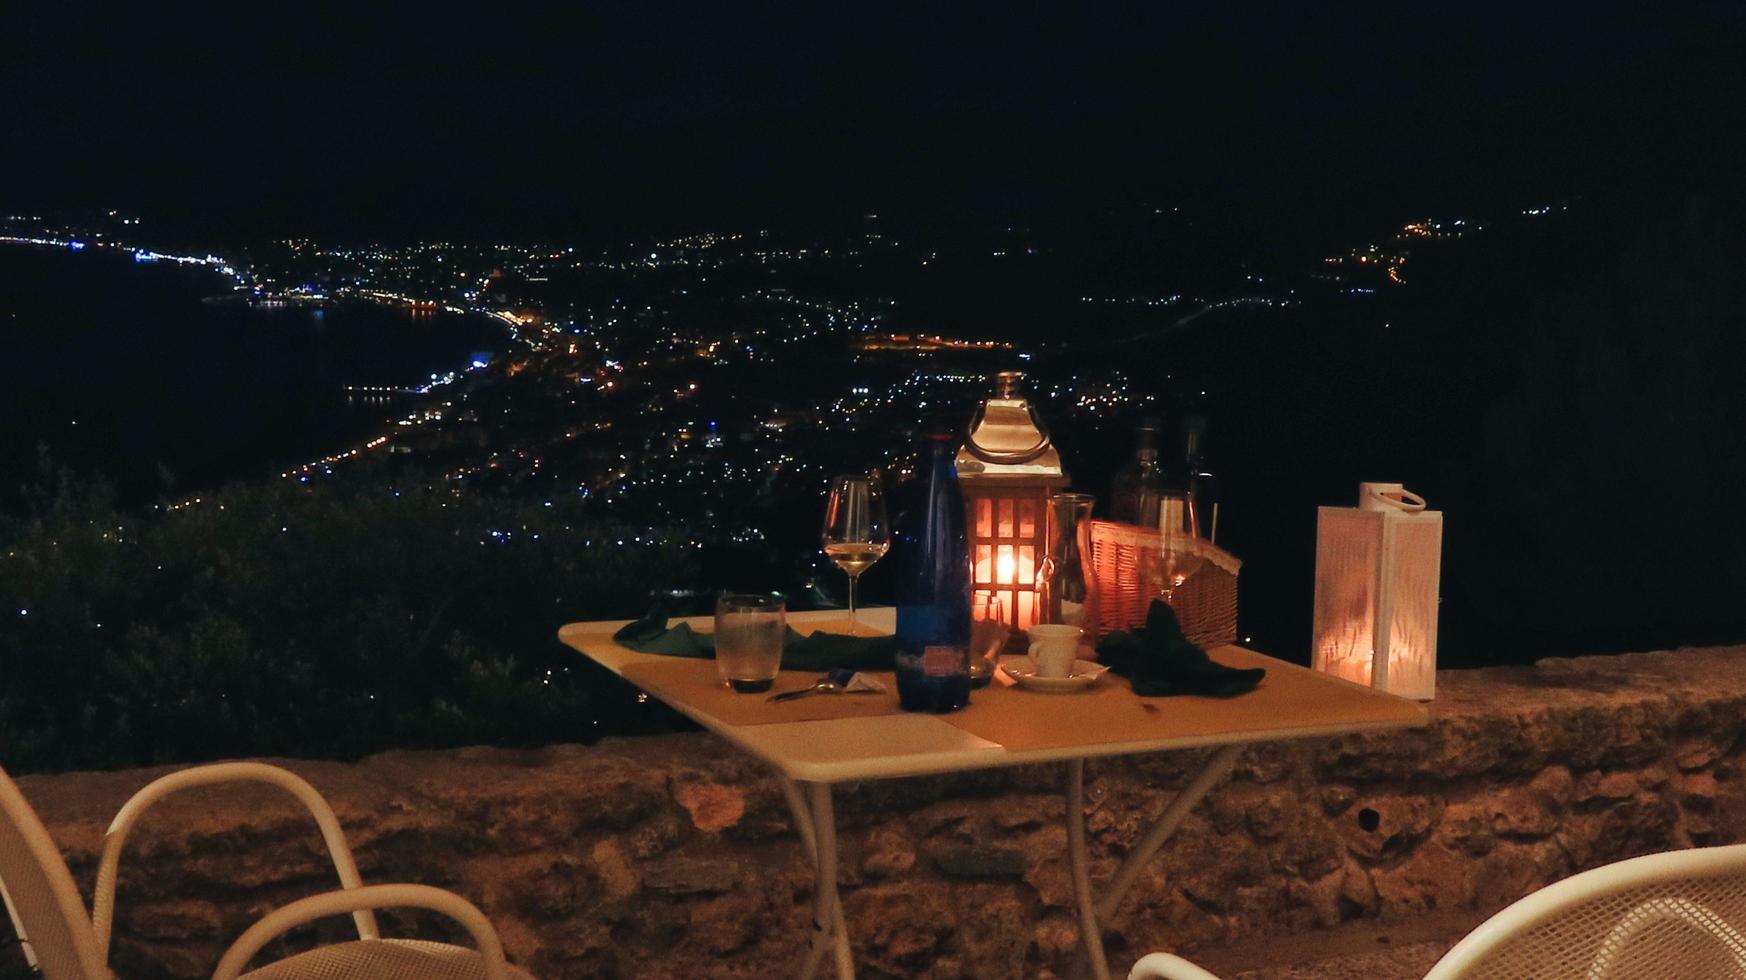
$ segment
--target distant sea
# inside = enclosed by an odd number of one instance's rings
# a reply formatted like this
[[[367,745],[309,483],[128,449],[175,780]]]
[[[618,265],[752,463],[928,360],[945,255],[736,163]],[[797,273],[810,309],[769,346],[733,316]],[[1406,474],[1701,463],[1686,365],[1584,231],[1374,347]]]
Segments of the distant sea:
[[[409,408],[407,399],[348,397],[346,385],[409,385],[464,364],[475,351],[501,351],[508,341],[500,326],[483,316],[423,315],[361,301],[275,308],[203,300],[230,293],[230,280],[204,268],[134,261],[126,255],[0,244],[0,385],[7,395],[0,411],[0,478],[13,486],[34,469],[41,446],[55,463],[112,480],[125,499],[138,501],[200,489],[230,479],[265,475],[352,444]]]

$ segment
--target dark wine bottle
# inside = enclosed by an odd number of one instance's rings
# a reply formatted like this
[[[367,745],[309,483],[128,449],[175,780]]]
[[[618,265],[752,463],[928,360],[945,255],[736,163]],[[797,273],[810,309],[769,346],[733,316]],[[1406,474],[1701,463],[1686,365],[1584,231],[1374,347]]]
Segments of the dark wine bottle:
[[[1160,501],[1167,485],[1159,454],[1162,423],[1156,418],[1144,418],[1136,426],[1137,446],[1134,457],[1115,477],[1111,489],[1111,519],[1118,522],[1156,528],[1159,517]]]
[[[900,705],[904,710],[944,713],[967,706],[971,687],[969,658],[971,581],[964,521],[965,512],[953,462],[954,448],[947,433],[930,433],[923,446],[920,476],[896,529],[896,635],[898,642],[895,666]]]
[[[1198,519],[1199,534],[1211,540],[1216,539],[1218,511],[1218,478],[1208,465],[1205,454],[1206,417],[1198,414],[1184,417],[1182,424],[1185,441],[1185,464],[1186,486],[1192,508]]]

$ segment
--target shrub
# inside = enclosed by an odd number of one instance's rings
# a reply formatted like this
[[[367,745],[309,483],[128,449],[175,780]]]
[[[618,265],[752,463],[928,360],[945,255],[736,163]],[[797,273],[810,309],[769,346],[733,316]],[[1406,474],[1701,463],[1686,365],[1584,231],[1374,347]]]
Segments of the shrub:
[[[104,488],[62,478],[12,517],[0,517],[0,594],[9,597],[0,622],[0,759],[13,771],[123,766],[269,754],[351,758],[384,748],[586,740],[632,723],[621,692],[554,639],[562,622],[640,612],[651,589],[690,579],[694,562],[678,545],[616,545],[626,535],[582,518],[569,501],[524,501],[477,492],[278,482],[236,485],[201,497],[197,504],[132,513],[118,509]]]

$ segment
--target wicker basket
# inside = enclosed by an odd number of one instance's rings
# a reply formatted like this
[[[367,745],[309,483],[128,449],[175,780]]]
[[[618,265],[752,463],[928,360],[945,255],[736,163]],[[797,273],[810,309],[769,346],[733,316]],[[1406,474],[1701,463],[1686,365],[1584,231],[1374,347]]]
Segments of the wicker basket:
[[[1159,592],[1152,559],[1158,548],[1158,532],[1139,526],[1099,520],[1090,522],[1090,560],[1093,582],[1090,622],[1098,638],[1111,631],[1144,626],[1147,609]],[[1194,643],[1209,648],[1235,642],[1237,631],[1237,579],[1242,561],[1202,539],[1198,549],[1205,560],[1199,569],[1174,591],[1173,605],[1186,636]]]

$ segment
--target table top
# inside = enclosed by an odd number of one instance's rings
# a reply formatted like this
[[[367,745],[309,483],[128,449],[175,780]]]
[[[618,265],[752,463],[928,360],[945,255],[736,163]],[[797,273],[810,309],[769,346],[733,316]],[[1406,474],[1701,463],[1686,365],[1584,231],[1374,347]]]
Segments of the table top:
[[[826,783],[961,771],[1020,764],[1330,735],[1424,725],[1429,717],[1425,706],[1235,646],[1210,649],[1212,658],[1233,667],[1265,666],[1268,674],[1255,690],[1230,698],[1186,696],[1144,698],[1134,695],[1126,680],[1109,673],[1085,691],[1045,694],[1012,686],[1002,674],[987,687],[973,691],[969,707],[943,716],[904,712],[898,707],[893,676],[877,673],[889,690],[880,695],[818,696],[772,705],[765,695],[735,695],[718,682],[713,661],[639,653],[616,644],[611,635],[630,620],[566,624],[559,632],[559,639],[725,739],[799,781]],[[847,625],[842,611],[789,613],[789,625],[803,633],[822,628],[841,633]],[[862,610],[862,629],[891,632],[893,609]],[[782,671],[773,691],[805,688],[819,676],[816,672]],[[706,631],[713,623],[707,615],[684,620]]]

